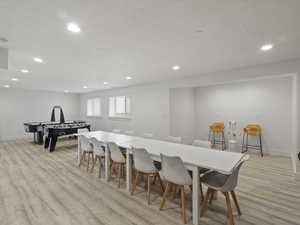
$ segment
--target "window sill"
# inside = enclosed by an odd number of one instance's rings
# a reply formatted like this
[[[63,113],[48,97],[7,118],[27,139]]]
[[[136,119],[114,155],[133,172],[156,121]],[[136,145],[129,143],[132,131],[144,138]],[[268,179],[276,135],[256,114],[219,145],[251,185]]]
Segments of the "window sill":
[[[130,120],[131,119],[131,115],[123,115],[125,116],[120,115],[117,115],[113,116],[108,116],[109,119],[125,119]]]
[[[103,117],[101,116],[86,116],[87,118],[91,118],[100,119]]]

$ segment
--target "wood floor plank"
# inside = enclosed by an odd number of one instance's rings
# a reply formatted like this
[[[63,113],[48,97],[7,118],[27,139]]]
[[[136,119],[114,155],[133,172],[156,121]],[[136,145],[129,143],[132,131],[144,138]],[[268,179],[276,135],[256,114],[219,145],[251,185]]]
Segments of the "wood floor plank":
[[[98,177],[97,172],[88,173],[84,167],[78,168],[76,161],[77,140],[68,139],[60,140],[57,145],[57,151],[52,153],[44,151],[43,147],[22,139],[22,140],[0,141],[0,225],[117,225],[165,225],[181,224],[181,211],[178,197],[173,202],[172,198],[168,199],[163,211],[158,210],[161,197],[161,191],[159,185],[153,187],[154,194],[151,191],[151,205],[147,206],[146,194],[143,190],[143,182],[137,189],[133,197],[126,191],[124,183],[120,189],[116,188],[115,181],[108,183]],[[243,225],[295,225],[300,224],[300,182],[295,181],[293,176],[290,158],[269,156],[262,158],[252,154],[250,159],[241,170],[239,185],[236,192],[243,215],[239,217],[234,210],[234,217],[236,224]],[[220,195],[208,208],[204,217],[200,218],[200,224],[207,225],[221,225],[226,224],[226,205],[224,197]],[[191,194],[187,192],[187,217],[189,225],[191,222]]]

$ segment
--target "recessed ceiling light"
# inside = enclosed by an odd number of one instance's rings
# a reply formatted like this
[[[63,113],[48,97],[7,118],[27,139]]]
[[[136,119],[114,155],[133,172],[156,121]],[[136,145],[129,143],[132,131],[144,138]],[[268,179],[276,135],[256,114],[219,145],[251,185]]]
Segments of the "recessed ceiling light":
[[[28,73],[30,71],[26,69],[21,69],[23,70],[19,70],[23,73]]]
[[[105,85],[107,85],[109,83],[105,81],[105,82],[102,83]]]
[[[180,68],[180,66],[176,65],[171,68],[174,70],[179,70]]]
[[[64,90],[64,93],[69,93],[69,91],[68,90]]]
[[[89,88],[87,86],[83,86],[84,90],[85,89]]]
[[[129,76],[126,77],[127,80],[131,80],[133,78]]]
[[[34,59],[35,62],[42,63],[43,61],[43,59],[36,57]]]
[[[19,79],[17,78],[13,78],[10,80],[15,81],[19,81]]]
[[[272,49],[273,47],[273,45],[271,44],[267,44],[263,45],[260,49],[263,51],[267,51]]]
[[[10,85],[5,85],[2,87],[6,88],[10,88]]]
[[[81,30],[79,26],[77,24],[73,23],[69,23],[67,26],[67,29],[72,32],[75,33],[79,33]]]

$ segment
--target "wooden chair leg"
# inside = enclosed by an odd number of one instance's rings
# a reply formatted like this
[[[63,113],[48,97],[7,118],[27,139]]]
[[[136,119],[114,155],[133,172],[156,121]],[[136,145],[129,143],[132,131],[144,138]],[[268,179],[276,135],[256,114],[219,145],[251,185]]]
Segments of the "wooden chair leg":
[[[200,194],[201,202],[203,202],[204,201],[204,197],[202,184],[200,181]]]
[[[147,186],[148,184],[147,191],[147,197],[148,205],[150,205],[150,185],[151,187],[150,181],[151,183],[150,177],[152,176],[148,175],[147,180]]]
[[[210,195],[209,204],[212,204],[216,191],[214,190],[213,189]]]
[[[174,185],[173,192],[173,199],[174,201],[176,197],[178,192],[178,188],[179,189],[181,188],[177,185]]]
[[[168,194],[172,185],[171,185],[168,181],[164,192],[163,197],[160,203],[160,208],[159,208],[161,211],[164,206],[166,200],[168,196]]]
[[[99,156],[95,155],[93,161],[91,171],[93,172],[95,165],[97,161],[98,157]]]
[[[212,189],[210,188],[208,188],[205,196],[204,199],[203,203],[200,209],[200,217],[201,217],[203,216],[206,209],[207,208],[210,194],[212,191]]]
[[[158,177],[158,178],[162,191],[163,194],[164,192],[164,188],[163,183],[160,177],[160,176],[158,172],[156,176]]]
[[[80,167],[82,163],[85,156],[85,152],[83,152],[80,157],[80,161],[79,166]]]
[[[89,170],[90,157],[90,153],[88,153],[88,158],[87,171]]]
[[[187,223],[186,218],[186,211],[185,196],[184,187],[183,184],[180,188],[181,194],[181,199],[182,211],[182,215],[183,223],[185,224]]]
[[[120,188],[121,172],[122,168],[122,164],[119,164],[119,166],[118,171],[119,169],[118,174],[118,188]]]
[[[227,207],[228,212],[229,224],[230,225],[234,225],[234,222],[232,209],[230,199],[229,193],[228,192],[224,192],[226,193],[222,193],[225,195]]]
[[[141,173],[137,171],[136,174],[135,180],[132,188],[131,195],[133,195],[136,189],[136,185],[137,186],[140,174]]]
[[[231,191],[231,195],[233,199],[239,215],[240,217],[242,215],[239,204],[238,205],[238,201],[236,195],[234,191]]]
[[[108,181],[110,181],[114,168],[114,163],[115,162],[111,161],[110,168],[109,176],[108,177]]]
[[[157,173],[154,177],[153,181],[152,182],[153,186],[156,182],[157,176]]]
[[[102,168],[102,159],[100,156],[99,161],[99,168],[98,177],[101,178]]]

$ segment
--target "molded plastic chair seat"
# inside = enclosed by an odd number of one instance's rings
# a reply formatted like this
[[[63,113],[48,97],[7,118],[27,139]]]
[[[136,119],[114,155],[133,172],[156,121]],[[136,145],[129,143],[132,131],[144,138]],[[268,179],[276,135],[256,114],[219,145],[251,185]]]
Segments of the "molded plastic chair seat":
[[[169,136],[167,138],[168,141],[176,143],[181,143],[182,142],[182,138],[181,137]]]
[[[211,142],[210,141],[202,140],[194,140],[192,144],[194,146],[196,146],[206,148],[211,148]]]
[[[215,171],[206,174],[201,178],[201,182],[208,186],[208,189],[203,203],[200,212],[200,216],[203,216],[205,210],[206,210],[208,204],[209,198],[211,202],[212,201],[215,191],[219,191],[223,193],[226,199],[227,208],[228,212],[229,223],[230,225],[234,225],[234,221],[233,216],[230,198],[229,192],[230,193],[238,211],[238,214],[241,215],[241,212],[236,195],[235,194],[234,189],[236,188],[238,181],[238,177],[240,169],[244,162],[250,158],[247,154],[236,166],[233,170],[232,174],[228,175],[225,175]]]
[[[119,129],[113,129],[112,132],[115,133],[121,133],[121,130]]]
[[[105,144],[103,142],[99,142],[96,138],[92,137],[90,141],[93,146],[94,155],[105,156],[104,148]]]
[[[186,185],[190,186],[192,185],[192,181],[191,177],[185,167],[183,162],[181,158],[176,156],[166,156],[160,153],[161,159],[162,171],[161,169],[160,174],[167,183],[160,205],[160,211],[164,206],[165,202],[167,198],[171,188],[174,187],[174,195],[178,194],[177,193],[177,190],[180,190],[181,194],[181,201],[182,215],[183,223],[186,223],[186,218],[185,193],[184,186]]]
[[[128,130],[123,132],[127,135],[133,135],[134,133],[134,131]]]
[[[116,143],[111,142],[107,144],[108,150],[110,151],[111,161],[110,173],[109,174],[108,181],[109,181],[113,172],[116,166],[118,169],[118,188],[120,188],[120,181],[122,173],[124,175],[125,166],[126,164],[126,160],[120,149],[117,145]]]
[[[156,178],[158,178],[163,192],[164,190],[163,185],[157,168],[154,165],[154,163],[148,152],[144,149],[143,148],[137,149],[133,149],[133,155],[134,167],[137,171],[136,176],[132,190],[131,194],[133,194],[136,188],[140,175],[146,175],[147,177],[147,196],[148,204],[150,204],[150,186],[151,188],[150,178],[153,177],[154,179],[153,183],[155,183]]]

